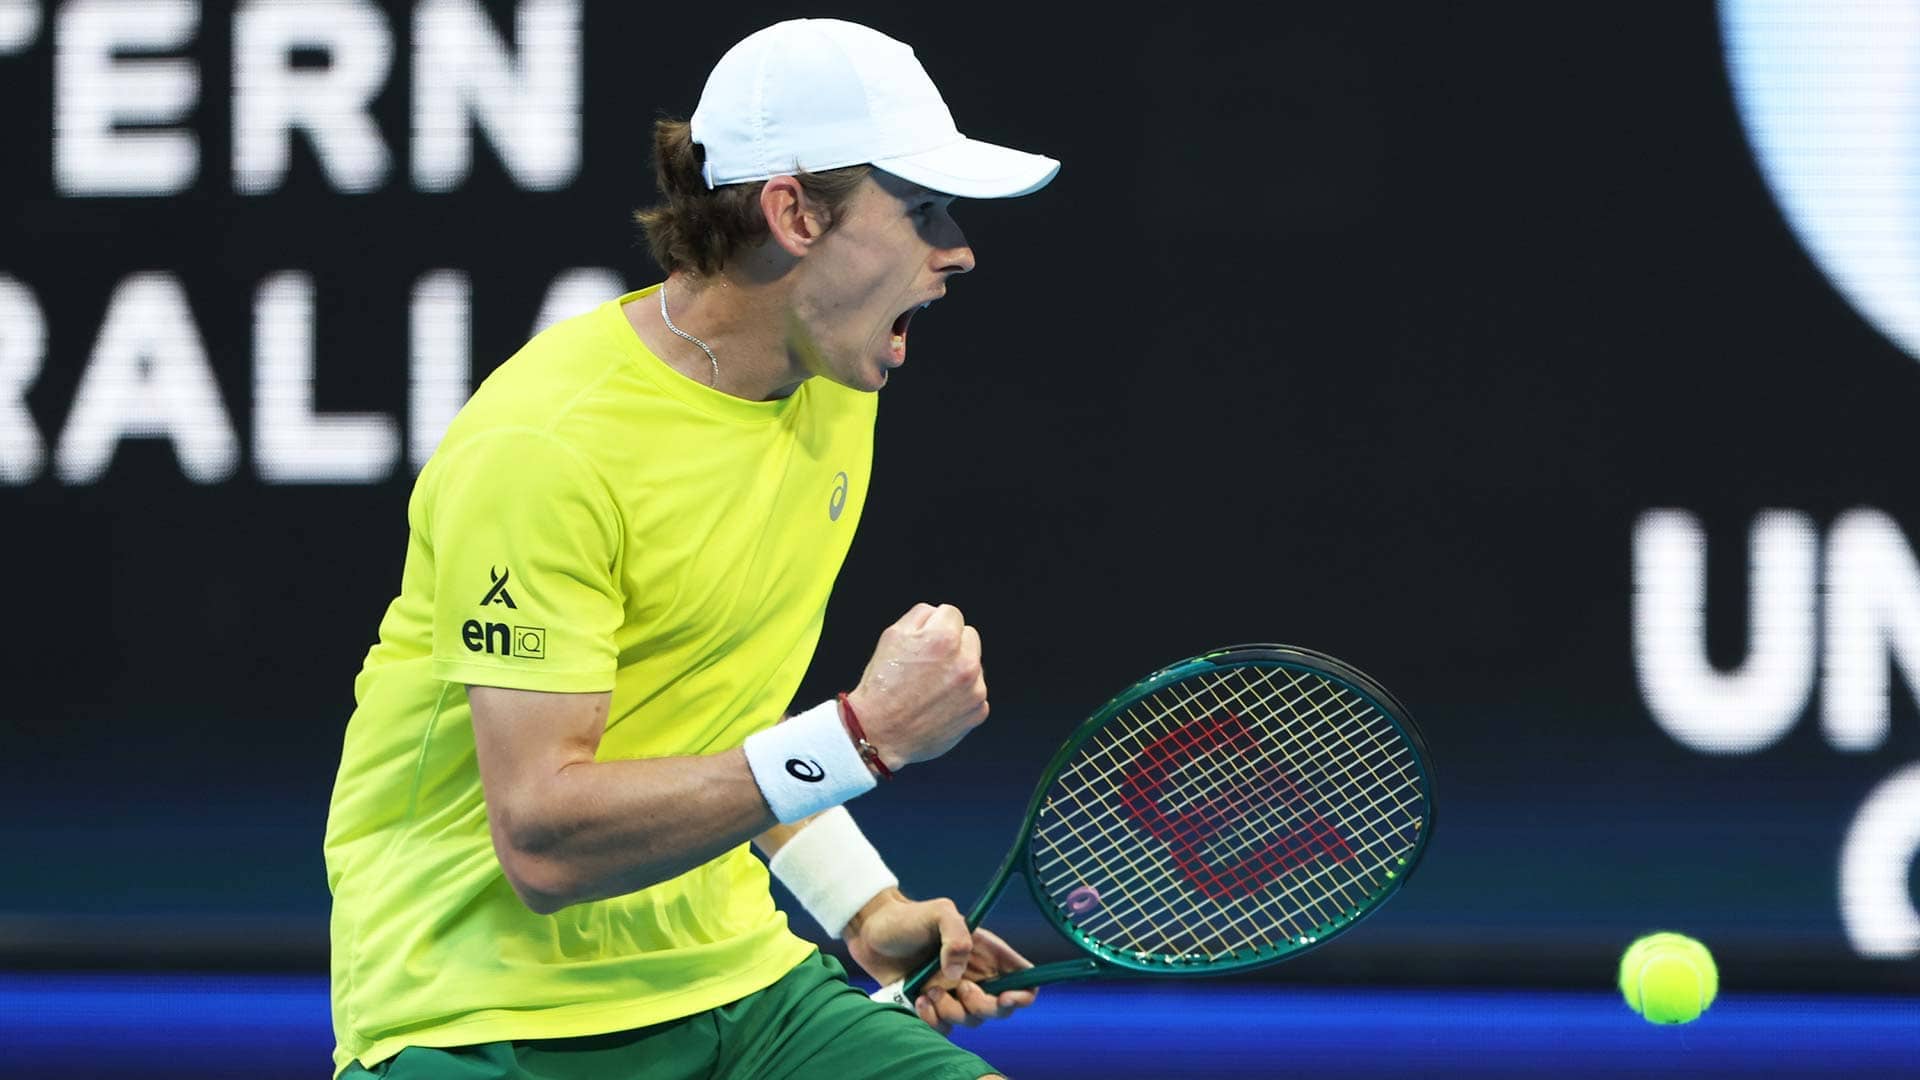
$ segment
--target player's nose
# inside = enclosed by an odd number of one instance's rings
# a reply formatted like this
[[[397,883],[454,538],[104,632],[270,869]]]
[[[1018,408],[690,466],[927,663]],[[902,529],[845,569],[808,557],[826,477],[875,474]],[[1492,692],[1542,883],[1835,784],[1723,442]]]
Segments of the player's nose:
[[[948,275],[967,273],[974,269],[976,261],[973,251],[961,236],[956,245],[935,250],[934,267],[936,271]]]

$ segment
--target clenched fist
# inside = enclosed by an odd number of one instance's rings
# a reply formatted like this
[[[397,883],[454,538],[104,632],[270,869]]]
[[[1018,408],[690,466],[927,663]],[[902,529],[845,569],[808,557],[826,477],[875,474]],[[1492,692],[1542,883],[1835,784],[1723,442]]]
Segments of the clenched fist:
[[[890,769],[940,756],[986,718],[988,709],[979,635],[955,606],[917,604],[883,633],[858,685],[847,697],[867,735]]]

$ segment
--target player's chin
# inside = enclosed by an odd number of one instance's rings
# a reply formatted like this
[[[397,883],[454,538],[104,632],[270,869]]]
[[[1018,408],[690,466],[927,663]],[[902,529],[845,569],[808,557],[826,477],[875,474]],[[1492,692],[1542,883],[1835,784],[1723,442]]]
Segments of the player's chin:
[[[863,392],[877,392],[887,384],[890,372],[888,366],[878,362],[870,361],[865,363],[840,365],[823,373],[827,379],[846,388]]]
[[[900,366],[904,358],[897,358],[890,356],[884,356],[869,362],[861,373],[860,388],[875,392],[887,385],[892,371]]]

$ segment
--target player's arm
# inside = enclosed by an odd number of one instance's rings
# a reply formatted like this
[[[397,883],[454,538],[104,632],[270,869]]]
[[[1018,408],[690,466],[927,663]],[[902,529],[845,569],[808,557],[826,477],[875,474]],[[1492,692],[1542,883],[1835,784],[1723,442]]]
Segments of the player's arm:
[[[637,760],[595,761],[611,702],[608,693],[555,693],[469,686],[477,755],[496,854],[513,889],[531,909],[545,914],[572,904],[633,892],[678,875],[762,833],[780,822],[778,783],[793,784],[775,768],[754,768],[744,747],[709,755]],[[987,710],[978,636],[955,607],[920,604],[885,631],[850,701],[888,768],[895,769],[942,754],[985,718]],[[838,720],[827,737],[840,740],[839,753],[853,753]]]
[[[706,756],[600,762],[594,760],[606,723],[611,694],[564,694],[474,686],[468,687],[479,766],[495,851],[508,880],[528,908],[543,915],[578,902],[625,894],[671,878],[724,853],[772,825],[775,819],[752,776],[742,748]]]
[[[938,954],[941,968],[914,1003],[920,1018],[944,1033],[958,1023],[973,1027],[989,1019],[1003,1018],[1034,1001],[1033,990],[987,994],[979,983],[1033,965],[996,935],[984,929],[970,930],[954,902],[944,897],[918,902],[907,897],[844,807],[836,807],[798,822],[773,827],[755,839],[774,873],[830,935],[844,938],[855,961],[882,985],[903,979]]]

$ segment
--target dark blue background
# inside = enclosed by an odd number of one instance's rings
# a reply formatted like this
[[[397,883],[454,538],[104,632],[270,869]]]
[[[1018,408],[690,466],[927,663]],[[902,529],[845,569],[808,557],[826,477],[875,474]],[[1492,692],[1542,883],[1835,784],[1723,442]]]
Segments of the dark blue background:
[[[1911,469],[1920,371],[1827,286],[1776,211],[1742,139],[1711,6],[1366,5],[1258,10],[1204,2],[1142,12],[1022,5],[928,8],[848,2],[835,9],[915,44],[966,132],[1062,158],[1060,180],[1034,198],[958,207],[981,266],[915,324],[912,359],[884,395],[873,489],[802,704],[853,682],[879,630],[916,600],[957,602],[984,635],[994,713],[975,737],[854,807],[912,891],[970,899],[1012,837],[1030,786],[1057,741],[1110,694],[1162,663],[1236,641],[1294,641],[1348,658],[1394,689],[1428,730],[1443,822],[1420,874],[1378,918],[1272,976],[1311,982],[1605,984],[1626,940],[1652,927],[1686,929],[1715,947],[1731,987],[1858,990],[1920,987],[1917,963],[1856,960],[1839,927],[1834,880],[1841,836],[1869,788],[1920,755],[1920,720],[1897,678],[1891,739],[1870,754],[1831,751],[1808,717],[1780,744],[1750,757],[1708,758],[1673,743],[1640,705],[1630,662],[1629,557],[1632,522],[1650,507],[1689,507],[1709,529],[1713,655],[1731,665],[1743,650],[1745,528],[1760,509],[1878,507],[1920,536]],[[319,844],[353,677],[399,578],[408,480],[345,488],[267,486],[250,469],[209,488],[187,482],[166,443],[130,441],[98,485],[0,488],[1,658],[9,689],[0,736],[0,962],[19,967],[324,969],[327,901]],[[645,134],[656,112],[690,113],[706,70],[730,41],[790,10],[750,4],[723,9],[593,4],[586,15],[584,168],[565,192],[518,192],[482,140],[469,184],[440,196],[406,186],[407,38],[377,112],[399,165],[394,183],[363,197],[332,193],[302,144],[283,192],[241,197],[228,178],[230,23],[210,5],[201,29],[203,178],[190,194],[171,199],[57,199],[49,177],[51,48],[0,58],[0,135],[14,162],[0,176],[0,269],[32,284],[47,311],[51,353],[28,404],[50,442],[63,421],[114,282],[140,268],[179,273],[246,444],[253,288],[271,271],[306,268],[319,284],[320,408],[405,413],[406,294],[420,273],[451,266],[474,276],[476,376],[519,345],[550,277],[573,265],[615,266],[635,288],[656,278],[626,214],[652,198]],[[997,924],[1037,956],[1057,950],[1013,894]]]

